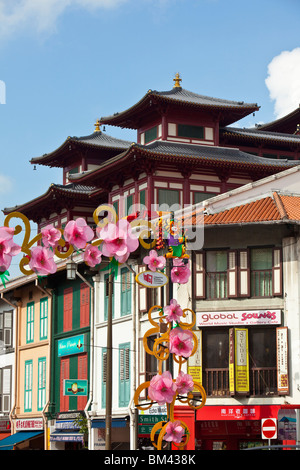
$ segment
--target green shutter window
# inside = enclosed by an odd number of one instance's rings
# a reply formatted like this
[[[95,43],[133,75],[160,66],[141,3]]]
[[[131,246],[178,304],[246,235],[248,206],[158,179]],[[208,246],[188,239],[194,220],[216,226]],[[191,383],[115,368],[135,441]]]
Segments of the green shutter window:
[[[178,124],[178,135],[179,137],[183,137],[197,139],[203,139],[204,137],[204,130],[203,126],[199,126],[189,125]]]
[[[34,302],[31,302],[27,304],[27,314],[26,333],[26,343],[32,343],[34,340]]]
[[[28,360],[30,361],[25,361],[25,371],[24,398],[24,412],[28,412],[32,411],[32,382],[33,374],[32,376],[33,370],[33,364],[32,360]]]
[[[48,298],[44,298],[40,300],[40,340],[44,340],[47,339],[48,335]]]
[[[130,398],[130,343],[124,343],[119,346],[119,406],[124,407],[128,406]]]
[[[106,348],[103,348],[102,351],[102,379],[101,396],[101,400],[102,408],[105,408],[106,406],[106,388],[107,368],[107,352]]]
[[[108,309],[109,289],[109,274],[105,274],[104,279],[104,290],[105,288],[104,296],[104,321],[107,321],[108,317]],[[114,318],[114,281],[112,281],[112,318]]]
[[[160,189],[158,191],[158,203],[159,205],[166,204],[170,207],[175,204],[179,204],[180,200],[180,193],[178,190]]]
[[[39,358],[38,363],[38,411],[41,411],[44,407],[46,403],[46,359],[45,357],[43,358]]]
[[[251,295],[255,297],[268,297],[272,296],[272,255],[273,253],[272,248],[255,248],[251,250]]]
[[[154,127],[145,131],[145,144],[149,143],[151,141],[155,140],[157,137],[157,126]]]
[[[141,206],[146,206],[146,190],[141,190],[139,193],[139,201]]]
[[[131,313],[131,285],[130,281],[131,281],[130,271],[126,268],[122,268],[121,271],[121,315],[126,315]]]
[[[133,195],[129,195],[126,199],[126,206],[125,211],[126,209],[126,214],[124,215],[128,216],[132,211],[133,201]]]
[[[196,191],[195,193],[194,191],[194,204],[196,204],[208,199],[217,195],[218,193],[200,192]]]

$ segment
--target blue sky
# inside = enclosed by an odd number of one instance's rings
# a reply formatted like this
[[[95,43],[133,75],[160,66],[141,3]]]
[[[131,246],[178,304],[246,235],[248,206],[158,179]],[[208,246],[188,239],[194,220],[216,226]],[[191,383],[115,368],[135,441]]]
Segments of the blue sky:
[[[62,144],[68,136],[81,136],[93,133],[96,118],[122,111],[136,102],[150,89],[167,90],[172,88],[175,72],[182,74],[182,87],[195,92],[214,97],[259,103],[261,110],[242,124],[248,126],[260,122],[267,122],[298,107],[300,100],[299,76],[300,72],[299,0],[39,0],[0,0],[0,210],[26,202],[44,193],[52,182],[62,183],[61,170],[39,167],[34,171],[29,159],[52,151]],[[106,126],[106,132],[114,136],[135,141],[134,132]],[[1,212],[0,223],[5,219]]]

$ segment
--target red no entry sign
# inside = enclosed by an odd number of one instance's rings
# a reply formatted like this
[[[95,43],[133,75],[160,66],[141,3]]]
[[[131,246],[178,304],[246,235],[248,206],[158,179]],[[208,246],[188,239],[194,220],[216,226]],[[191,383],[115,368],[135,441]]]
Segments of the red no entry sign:
[[[262,438],[265,439],[275,439],[277,436],[277,420],[274,418],[269,418],[265,419],[262,419]]]

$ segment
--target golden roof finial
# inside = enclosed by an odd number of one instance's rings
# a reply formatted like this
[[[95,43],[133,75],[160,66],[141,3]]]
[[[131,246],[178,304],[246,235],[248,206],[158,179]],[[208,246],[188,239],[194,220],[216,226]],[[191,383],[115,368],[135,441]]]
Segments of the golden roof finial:
[[[177,72],[174,79],[172,80],[175,82],[173,88],[181,88],[181,84],[179,83],[183,80],[180,78],[180,74]]]
[[[95,132],[100,131],[100,121],[98,118],[95,125],[94,123],[95,129],[94,133]]]

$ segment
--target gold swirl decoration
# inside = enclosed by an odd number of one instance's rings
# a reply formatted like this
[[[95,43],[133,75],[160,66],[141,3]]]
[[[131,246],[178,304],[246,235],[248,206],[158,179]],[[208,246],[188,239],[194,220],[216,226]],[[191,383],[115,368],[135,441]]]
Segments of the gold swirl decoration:
[[[143,341],[144,348],[147,354],[154,356],[158,361],[158,366],[157,373],[161,375],[164,369],[163,365],[170,355],[168,344],[169,344],[169,334],[172,329],[172,322],[165,322],[163,316],[163,308],[158,305],[153,305],[148,312],[148,319],[152,327],[144,334]],[[200,383],[194,381],[193,392],[188,392],[186,397],[181,396],[176,392],[171,403],[166,403],[167,409],[167,421],[160,421],[153,426],[150,436],[153,445],[160,451],[163,446],[163,439],[166,433],[168,423],[178,421],[174,419],[174,407],[177,399],[181,404],[186,404],[192,409],[197,410],[203,407],[206,402],[206,393],[203,387]],[[138,410],[143,411],[150,409],[154,403],[149,397],[147,402],[140,399],[142,393],[146,391],[150,385],[150,381],[146,381],[137,387],[134,397],[134,404]],[[198,345],[198,340],[192,329],[196,321],[196,314],[190,309],[183,309],[183,319],[191,315],[191,321],[187,322],[183,321],[176,323],[181,329],[190,330],[193,335],[193,341],[194,345],[192,351],[191,356],[196,352]],[[181,442],[178,444],[174,442],[172,444],[180,450],[186,446],[189,440],[189,429],[186,423],[180,420],[181,425],[185,431]],[[187,362],[186,358],[172,354],[173,359],[178,365],[178,374],[182,369],[182,365]],[[157,336],[153,343],[152,350],[149,346],[148,338],[154,335]],[[155,437],[158,432],[158,438]]]

